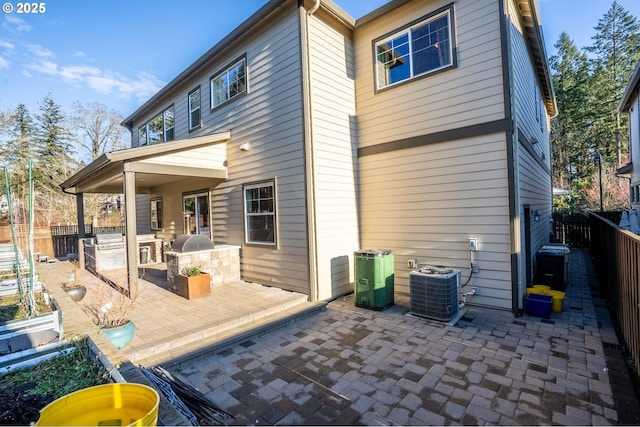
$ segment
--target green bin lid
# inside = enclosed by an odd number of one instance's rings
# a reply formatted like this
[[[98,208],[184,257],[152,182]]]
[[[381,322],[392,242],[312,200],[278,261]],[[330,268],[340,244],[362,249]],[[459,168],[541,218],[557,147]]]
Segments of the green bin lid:
[[[356,251],[355,254],[357,256],[374,257],[383,256],[387,255],[391,253],[391,250],[381,249],[365,249],[367,250]]]

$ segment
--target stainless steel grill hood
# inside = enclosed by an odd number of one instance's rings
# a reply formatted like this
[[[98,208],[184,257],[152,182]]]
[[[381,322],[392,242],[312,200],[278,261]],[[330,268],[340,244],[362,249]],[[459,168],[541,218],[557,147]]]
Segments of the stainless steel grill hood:
[[[190,252],[213,249],[214,247],[213,242],[207,237],[203,235],[182,235],[175,239],[171,246],[171,250],[175,252],[182,252],[180,253]]]

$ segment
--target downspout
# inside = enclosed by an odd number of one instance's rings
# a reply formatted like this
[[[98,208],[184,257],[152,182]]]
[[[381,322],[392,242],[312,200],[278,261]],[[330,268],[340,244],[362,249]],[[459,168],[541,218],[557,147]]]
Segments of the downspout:
[[[520,225],[519,208],[517,202],[519,200],[516,169],[517,143],[515,136],[515,117],[513,113],[513,109],[511,84],[514,80],[512,74],[512,66],[509,9],[508,0],[499,1],[501,21],[501,44],[505,118],[511,122],[509,128],[505,133],[505,137],[507,157],[508,188],[509,206],[510,259],[511,279],[512,311],[515,316],[521,315],[519,289],[519,267],[518,254],[520,250]]]
[[[303,117],[304,140],[305,182],[307,225],[309,284],[309,301],[317,301],[319,297],[317,255],[316,247],[317,241],[316,216],[315,201],[316,203],[315,188],[314,147],[313,141],[311,103],[311,62],[309,46],[309,30],[308,21],[310,16],[317,11],[320,5],[320,0],[316,0],[313,6],[307,11],[304,7],[304,0],[299,0],[301,52]]]

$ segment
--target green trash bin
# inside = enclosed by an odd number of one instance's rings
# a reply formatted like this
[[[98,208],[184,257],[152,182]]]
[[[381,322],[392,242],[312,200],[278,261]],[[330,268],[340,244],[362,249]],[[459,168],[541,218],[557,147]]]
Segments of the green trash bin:
[[[376,310],[384,310],[394,304],[394,258],[393,253],[389,250],[370,249],[355,252],[354,262],[355,266],[355,306]]]

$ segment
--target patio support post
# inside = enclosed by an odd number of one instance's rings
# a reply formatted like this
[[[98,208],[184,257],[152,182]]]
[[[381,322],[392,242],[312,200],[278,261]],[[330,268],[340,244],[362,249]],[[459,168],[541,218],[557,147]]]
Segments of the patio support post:
[[[132,296],[132,288],[137,290],[137,282],[138,276],[137,267],[137,238],[136,215],[136,207],[135,176],[135,172],[129,170],[125,161],[123,179],[123,187],[125,203],[125,219],[126,241],[127,280],[129,295]]]

